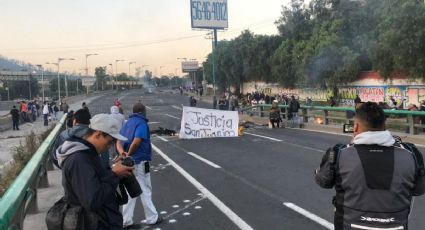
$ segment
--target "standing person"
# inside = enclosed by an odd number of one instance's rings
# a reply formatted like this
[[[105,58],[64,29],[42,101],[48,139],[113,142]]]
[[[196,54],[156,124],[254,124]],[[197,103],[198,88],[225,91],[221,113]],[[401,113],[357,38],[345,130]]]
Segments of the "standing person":
[[[87,110],[88,112],[89,110],[89,109],[86,103],[87,102],[83,102],[82,104],[82,108]]]
[[[62,103],[62,110],[64,114],[67,114],[69,110],[69,106],[66,102],[66,101]]]
[[[289,112],[291,115],[292,124],[294,125],[299,122],[298,119],[298,110],[299,112],[300,105],[297,99],[296,100],[294,95],[292,95],[289,104]]]
[[[362,102],[361,99],[358,94],[357,94],[354,100],[355,106],[360,103]]]
[[[59,109],[56,103],[54,103],[53,108],[54,119],[57,120],[57,114],[59,111]]]
[[[27,114],[27,105],[25,101],[22,101],[21,104],[21,115],[24,122],[27,122],[28,121]]]
[[[19,130],[19,117],[20,119],[19,114],[19,110],[15,108],[17,107],[14,105],[10,112],[11,117],[12,115],[12,120],[13,130]]]
[[[120,107],[121,107],[121,103],[119,99],[117,98],[115,98],[114,103],[115,106]]]
[[[111,229],[115,230],[122,229],[122,215],[119,208],[119,200],[116,194],[116,188],[118,187],[120,178],[129,176],[133,168],[125,166],[118,160],[112,167],[107,169],[102,166],[100,161],[99,154],[111,146],[117,140],[124,141],[128,139],[119,134],[118,127],[119,123],[107,114],[98,114],[91,119],[89,128],[83,138],[73,137],[65,141],[58,149],[56,153],[59,165],[62,169],[62,182],[67,202],[73,205],[80,206],[87,212],[95,214],[98,220],[96,229]]]
[[[74,137],[83,138],[84,136],[87,132],[89,128],[91,116],[89,112],[88,111],[83,109],[79,109],[75,113],[74,112],[72,117],[68,117],[69,121],[73,122],[72,123],[72,128],[69,128],[61,132],[59,136],[56,138],[52,148],[51,157],[52,162],[59,168],[60,168],[59,164],[58,163],[56,155],[56,151],[64,142],[72,137]]]
[[[425,193],[425,175],[422,155],[413,144],[402,143],[395,140],[391,133],[385,129],[385,113],[375,102],[367,102],[356,106],[354,125],[354,136],[350,145],[337,145],[333,148],[329,148],[323,158],[319,168],[315,172],[315,179],[319,186],[329,189],[335,187],[336,195],[333,202],[336,208],[334,222],[336,230],[363,229],[408,229],[408,217],[411,210],[412,197],[421,195]]]
[[[421,103],[420,109],[419,110],[423,112],[425,112],[425,101],[424,99]],[[425,125],[425,116],[421,116],[421,124],[424,125]],[[425,128],[423,128],[423,132],[425,132]]]
[[[149,163],[151,160],[151,148],[150,133],[146,117],[146,107],[140,103],[136,103],[133,107],[133,114],[130,115],[128,120],[121,129],[120,133],[128,139],[127,141],[117,141],[117,151],[122,156],[130,156],[135,162],[135,174],[143,192],[140,196],[144,210],[145,216],[145,220],[142,222],[148,225],[152,225],[159,224],[162,220],[161,215],[160,217],[152,201],[152,188],[150,174],[150,167]],[[123,224],[125,228],[137,227],[133,220],[134,211],[137,197],[128,200],[127,204],[123,206]]]
[[[43,110],[42,110],[44,122],[44,126],[48,126],[48,117],[50,112],[48,103],[45,100],[44,103]]]
[[[111,117],[115,118],[120,123],[120,127],[119,127],[121,130],[123,123],[124,125],[125,119],[124,115],[120,113],[120,109],[119,107],[114,105],[115,106],[111,106],[110,111],[110,113]]]

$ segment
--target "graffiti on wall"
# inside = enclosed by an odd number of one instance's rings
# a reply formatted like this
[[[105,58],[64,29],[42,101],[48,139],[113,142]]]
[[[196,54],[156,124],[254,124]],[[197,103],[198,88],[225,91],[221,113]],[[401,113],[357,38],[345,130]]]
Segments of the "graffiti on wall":
[[[424,101],[425,99],[425,90],[424,88],[418,89],[420,88],[409,88],[407,91],[408,99],[407,104],[414,104],[419,105],[421,101]]]

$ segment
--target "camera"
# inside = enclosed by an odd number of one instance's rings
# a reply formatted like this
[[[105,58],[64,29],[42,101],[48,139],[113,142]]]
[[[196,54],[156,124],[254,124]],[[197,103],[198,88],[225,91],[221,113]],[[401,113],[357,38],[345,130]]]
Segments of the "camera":
[[[121,179],[121,181],[120,181],[124,186],[131,198],[133,198],[138,197],[141,193],[142,195],[142,190],[134,174],[132,172],[131,175],[127,177]],[[129,167],[133,167],[135,163],[133,159],[130,157],[126,157],[122,159],[122,165],[128,166]]]

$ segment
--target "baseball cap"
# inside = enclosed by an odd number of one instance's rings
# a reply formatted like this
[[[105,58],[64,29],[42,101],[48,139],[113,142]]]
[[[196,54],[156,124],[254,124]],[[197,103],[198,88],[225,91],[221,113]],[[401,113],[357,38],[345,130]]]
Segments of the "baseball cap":
[[[119,131],[120,124],[119,121],[118,121],[108,114],[97,114],[90,119],[90,123],[89,128],[106,133],[107,134],[118,140],[123,141],[127,141],[128,139],[120,134]]]

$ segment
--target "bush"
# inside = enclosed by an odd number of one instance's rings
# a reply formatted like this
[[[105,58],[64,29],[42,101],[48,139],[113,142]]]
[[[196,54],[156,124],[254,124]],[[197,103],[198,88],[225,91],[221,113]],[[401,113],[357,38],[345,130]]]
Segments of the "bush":
[[[33,132],[26,136],[24,146],[21,142],[19,146],[12,147],[11,150],[13,153],[13,163],[5,168],[4,169],[3,175],[0,175],[0,198],[7,189],[13,182],[18,175],[28,162],[41,144],[46,138],[50,133],[54,127],[53,126],[41,134],[37,135]]]

